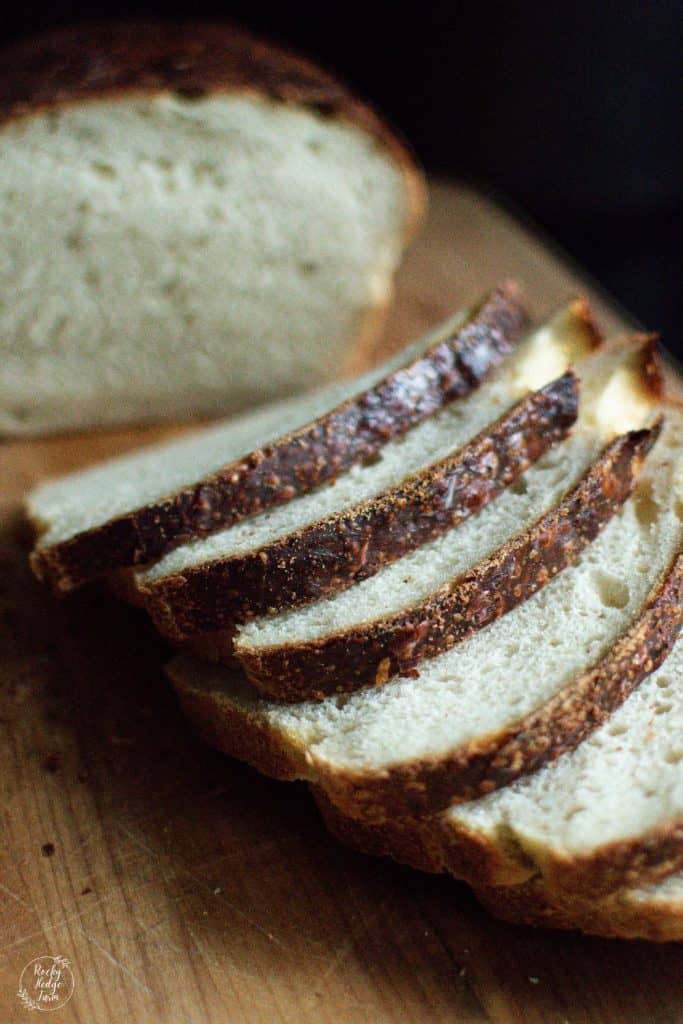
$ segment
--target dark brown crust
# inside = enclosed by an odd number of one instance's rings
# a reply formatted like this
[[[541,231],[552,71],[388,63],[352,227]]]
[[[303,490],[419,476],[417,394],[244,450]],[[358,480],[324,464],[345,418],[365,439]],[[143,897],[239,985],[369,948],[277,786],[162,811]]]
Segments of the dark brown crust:
[[[543,868],[543,879],[550,889],[572,894],[582,898],[600,897],[637,884],[657,881],[683,868],[683,821],[676,820],[660,825],[637,837],[606,844],[590,856],[565,858],[550,856]]]
[[[538,880],[521,885],[496,888],[486,887],[476,890],[477,897],[489,912],[510,923],[581,931],[602,937],[624,939],[643,939],[656,942],[683,941],[683,902],[674,900],[667,902],[654,896],[651,901],[636,898],[633,892],[627,891],[617,897],[598,901],[558,902]]]
[[[525,398],[467,444],[439,462],[417,472],[379,496],[350,507],[242,556],[215,560],[141,586],[146,607],[161,630],[178,641],[252,617],[315,601],[351,586],[454,527],[479,510],[526,471],[549,447],[566,437],[578,413],[579,385],[571,371]],[[193,649],[218,661],[233,657],[231,637],[199,637]]]
[[[425,185],[407,146],[367,103],[361,101],[330,74],[311,62],[228,23],[141,21],[84,24],[55,31],[8,47],[0,53],[0,121],[15,120],[70,104],[171,92],[188,104],[218,92],[252,92],[277,102],[307,107],[319,116],[345,120],[373,136],[379,145],[388,150],[403,172],[407,202],[405,238],[412,236],[425,206]]]
[[[328,482],[355,464],[372,457],[387,441],[399,436],[449,402],[470,393],[510,351],[526,325],[526,316],[510,286],[487,294],[467,321],[401,368],[319,418],[232,463],[192,485],[151,504],[79,534],[61,544],[35,549],[31,559],[34,572],[61,593],[117,568],[145,564],[189,540],[206,535]]]
[[[651,429],[629,432],[610,443],[576,487],[554,508],[535,523],[461,576],[438,589],[427,600],[391,616],[312,641],[267,648],[250,648],[236,641],[235,652],[251,683],[261,692],[287,700],[318,699],[334,693],[351,691],[367,685],[379,685],[396,675],[418,676],[416,667],[420,661],[438,655],[479,630],[531,596],[580,555],[630,495],[642,462],[660,432],[661,424]]]

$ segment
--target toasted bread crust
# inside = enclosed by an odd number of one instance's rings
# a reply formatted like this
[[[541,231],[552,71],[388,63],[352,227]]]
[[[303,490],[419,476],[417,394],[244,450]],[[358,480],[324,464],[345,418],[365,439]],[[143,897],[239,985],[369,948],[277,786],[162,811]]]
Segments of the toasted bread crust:
[[[578,381],[570,371],[539,391],[525,397],[491,426],[450,456],[417,472],[388,491],[241,556],[210,562],[141,586],[146,607],[161,630],[176,639],[184,639],[196,632],[213,630],[258,615],[318,600],[370,576],[383,567],[454,527],[479,510],[514,481],[552,445],[565,438],[578,413]],[[209,634],[197,637],[192,649],[217,661],[233,658],[231,638]]]
[[[15,120],[76,103],[172,93],[189,103],[220,92],[254,94],[275,102],[306,107],[320,116],[341,119],[369,134],[392,155],[402,173],[407,201],[404,237],[410,239],[423,215],[426,195],[424,182],[408,146],[370,106],[356,97],[330,74],[303,57],[261,39],[229,23],[140,21],[79,25],[55,31],[3,48],[0,61],[0,121]]]
[[[465,323],[407,364],[319,418],[232,463],[213,474],[158,501],[111,520],[59,544],[34,550],[30,560],[35,574],[49,581],[57,592],[65,592],[93,578],[122,567],[144,564],[193,538],[204,536],[331,480],[351,466],[373,456],[389,439],[399,436],[449,402],[472,391],[508,353],[526,325],[526,316],[516,299],[514,289],[508,287],[496,290],[486,296]]]
[[[589,934],[610,938],[629,939],[643,939],[656,942],[683,941],[683,903],[679,900],[666,901],[653,895],[649,900],[643,895],[639,899],[631,889],[609,899],[584,901],[577,899],[571,902],[558,901],[539,880],[520,885],[496,888],[484,887],[475,890],[477,897],[485,908],[496,916],[511,923],[571,930],[580,930]]]
[[[418,662],[442,653],[527,599],[579,556],[630,495],[642,462],[659,434],[660,425],[651,429],[629,432],[610,443],[578,484],[555,508],[541,517],[533,526],[508,542],[458,578],[442,586],[426,600],[393,615],[315,640],[266,648],[250,647],[236,639],[235,652],[251,683],[262,692],[289,701],[320,698],[374,684],[380,685],[395,675],[418,676]]]

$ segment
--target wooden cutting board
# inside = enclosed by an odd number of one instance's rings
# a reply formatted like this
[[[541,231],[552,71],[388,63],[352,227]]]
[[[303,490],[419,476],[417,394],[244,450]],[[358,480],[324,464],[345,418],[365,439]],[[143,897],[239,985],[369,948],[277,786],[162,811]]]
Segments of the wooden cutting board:
[[[304,786],[275,784],[199,745],[182,719],[160,669],[165,651],[144,618],[95,590],[55,604],[27,572],[18,507],[25,491],[49,474],[79,466],[165,433],[167,429],[0,445],[1,514],[0,585],[0,789],[4,824],[0,849],[0,1023],[31,1019],[17,994],[21,981],[31,995],[35,957],[65,956],[58,997],[74,994],[52,1019],[89,1024],[168,1022],[172,1024],[395,1024],[446,1022],[465,1024],[679,1024],[683,1019],[683,950],[506,926],[487,917],[464,886],[348,852],[327,836]],[[386,336],[394,347],[505,276],[520,279],[535,311],[542,312],[579,288],[589,293],[603,322],[612,330],[628,327],[628,318],[545,244],[487,199],[464,187],[435,184],[429,225],[400,272],[397,303]]]

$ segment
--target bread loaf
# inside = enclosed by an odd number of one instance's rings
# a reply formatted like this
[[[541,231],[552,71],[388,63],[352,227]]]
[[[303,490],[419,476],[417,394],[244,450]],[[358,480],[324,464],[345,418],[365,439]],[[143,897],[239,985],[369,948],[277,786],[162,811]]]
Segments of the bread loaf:
[[[392,277],[404,247],[420,219],[424,200],[421,176],[406,148],[376,114],[315,65],[226,24],[123,23],[63,30],[4,50],[0,59],[0,198],[4,259],[0,263],[0,433],[23,434],[150,420],[231,413],[339,377],[366,357],[392,292]]]

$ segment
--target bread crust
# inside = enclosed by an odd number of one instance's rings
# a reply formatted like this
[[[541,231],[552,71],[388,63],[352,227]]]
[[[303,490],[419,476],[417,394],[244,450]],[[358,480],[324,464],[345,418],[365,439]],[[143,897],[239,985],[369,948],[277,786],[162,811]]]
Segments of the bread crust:
[[[176,673],[172,661],[166,668],[183,711],[203,741],[215,748],[250,765],[263,774],[280,781],[295,781],[306,774],[305,755],[291,746],[285,747],[278,736],[257,713],[246,718],[227,702],[222,702],[212,693],[199,693],[186,685],[183,676]]]
[[[311,782],[309,788],[325,824],[334,837],[347,847],[372,856],[389,857],[397,862],[428,873],[443,873],[447,870],[443,854],[442,833],[431,819],[419,823],[403,819],[388,820],[380,824],[359,820],[346,814],[330,799],[322,786]]]
[[[194,21],[139,21],[75,25],[5,47],[0,54],[0,121],[6,122],[67,106],[96,100],[123,99],[171,92],[186,102],[195,102],[209,95],[223,92],[256,94],[270,101],[305,107],[322,117],[339,119],[359,127],[388,152],[401,171],[406,197],[406,216],[402,234],[406,242],[412,236],[424,214],[426,195],[425,181],[407,144],[370,105],[356,97],[331,74],[305,58],[255,36],[231,24]]]
[[[389,440],[399,436],[444,405],[472,391],[511,350],[528,321],[512,287],[504,287],[487,294],[465,323],[402,367],[320,417],[162,499],[83,532],[59,544],[34,548],[30,563],[37,576],[50,582],[56,592],[65,592],[89,580],[123,567],[145,564],[189,540],[206,535],[287,500],[331,480],[351,466],[372,456]]]
[[[648,900],[646,893],[638,894],[634,889],[625,891],[617,896],[602,900],[564,902],[557,900],[539,880],[521,885],[495,888],[485,887],[475,890],[478,899],[489,912],[510,923],[581,931],[606,938],[641,939],[657,942],[683,941],[683,900],[658,898],[654,891]]]
[[[534,594],[577,557],[590,544],[630,494],[643,461],[660,432],[661,423],[652,428],[629,432],[610,442],[576,487],[556,506],[527,529],[460,576],[437,589],[427,599],[389,616],[314,640],[264,648],[253,647],[236,640],[235,653],[251,683],[260,691],[288,701],[315,699],[369,685],[380,685],[395,675],[418,676],[419,661],[436,656],[471,635]]]
[[[318,600],[352,585],[452,528],[474,514],[525,472],[550,446],[566,437],[578,414],[579,383],[571,371],[520,401],[463,447],[446,458],[415,473],[381,495],[341,511],[241,556],[211,561],[140,586],[143,600],[160,631],[180,641],[200,630],[192,649],[215,660],[233,660],[232,637],[208,632],[248,618]],[[293,699],[287,690],[282,698]],[[273,695],[282,695],[276,686]]]

